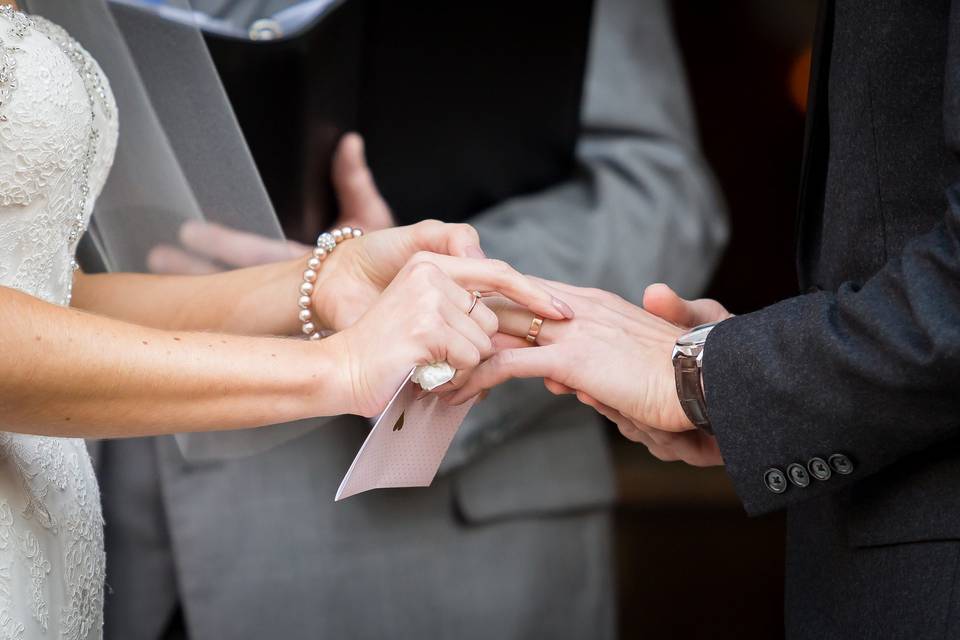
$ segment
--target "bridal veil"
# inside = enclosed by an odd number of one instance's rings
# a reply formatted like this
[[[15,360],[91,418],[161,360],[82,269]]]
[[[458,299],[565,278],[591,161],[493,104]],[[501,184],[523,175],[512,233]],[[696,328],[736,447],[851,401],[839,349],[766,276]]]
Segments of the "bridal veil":
[[[189,0],[165,0],[161,12],[133,2],[98,0],[20,0],[23,9],[61,25],[96,58],[108,77],[118,104],[120,133],[114,167],[97,202],[86,242],[93,245],[102,267],[110,271],[145,272],[149,251],[160,244],[179,244],[179,230],[187,220],[207,221],[281,240],[283,234],[205,44]],[[229,458],[255,454],[301,435],[324,419],[250,430],[176,435],[184,457],[193,460]],[[293,297],[297,283],[290,284]]]

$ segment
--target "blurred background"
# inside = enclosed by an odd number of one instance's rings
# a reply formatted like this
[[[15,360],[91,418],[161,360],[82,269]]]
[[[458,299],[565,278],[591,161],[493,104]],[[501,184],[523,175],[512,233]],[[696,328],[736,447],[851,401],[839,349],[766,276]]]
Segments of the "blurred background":
[[[707,0],[673,0],[675,27],[686,66],[704,151],[718,179],[728,205],[731,228],[730,244],[706,295],[722,300],[733,313],[745,313],[794,294],[794,214],[799,186],[810,50],[817,4],[814,0],[730,0],[720,3]],[[748,519],[722,469],[692,469],[678,463],[661,463],[620,437],[612,437],[620,495],[616,523],[621,635],[625,638],[782,638],[784,514]]]

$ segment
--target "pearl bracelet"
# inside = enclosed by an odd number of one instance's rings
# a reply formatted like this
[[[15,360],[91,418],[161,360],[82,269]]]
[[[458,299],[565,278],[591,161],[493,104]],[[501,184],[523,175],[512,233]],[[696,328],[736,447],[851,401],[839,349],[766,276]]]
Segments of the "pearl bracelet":
[[[317,330],[311,309],[312,300],[319,269],[322,263],[338,244],[348,239],[361,237],[364,233],[360,228],[342,227],[320,235],[307,263],[307,268],[303,273],[303,280],[300,286],[300,296],[298,300],[298,305],[300,309],[298,317],[302,325],[302,332],[312,340],[319,340],[325,335]]]

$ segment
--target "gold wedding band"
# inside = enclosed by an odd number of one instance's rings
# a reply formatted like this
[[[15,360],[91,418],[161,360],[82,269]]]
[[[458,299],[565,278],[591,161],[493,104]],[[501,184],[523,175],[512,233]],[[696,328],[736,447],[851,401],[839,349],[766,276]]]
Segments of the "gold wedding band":
[[[471,294],[473,298],[467,314],[469,316],[475,308],[482,297],[482,294],[478,291],[472,291]]]
[[[539,334],[540,334],[544,319],[541,317],[535,315],[531,323],[529,331],[525,338],[530,344],[536,344]]]

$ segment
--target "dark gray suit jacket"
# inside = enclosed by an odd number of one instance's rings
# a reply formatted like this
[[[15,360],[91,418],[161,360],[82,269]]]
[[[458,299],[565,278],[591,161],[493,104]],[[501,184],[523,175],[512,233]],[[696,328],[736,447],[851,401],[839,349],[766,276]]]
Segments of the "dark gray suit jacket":
[[[939,638],[960,636],[960,160],[960,2],[921,0],[835,0],[824,5],[814,72],[799,228],[799,274],[806,294],[723,323],[709,336],[705,351],[704,379],[709,411],[729,472],[748,511],[755,515],[787,507],[789,525],[786,618],[790,638]]]

